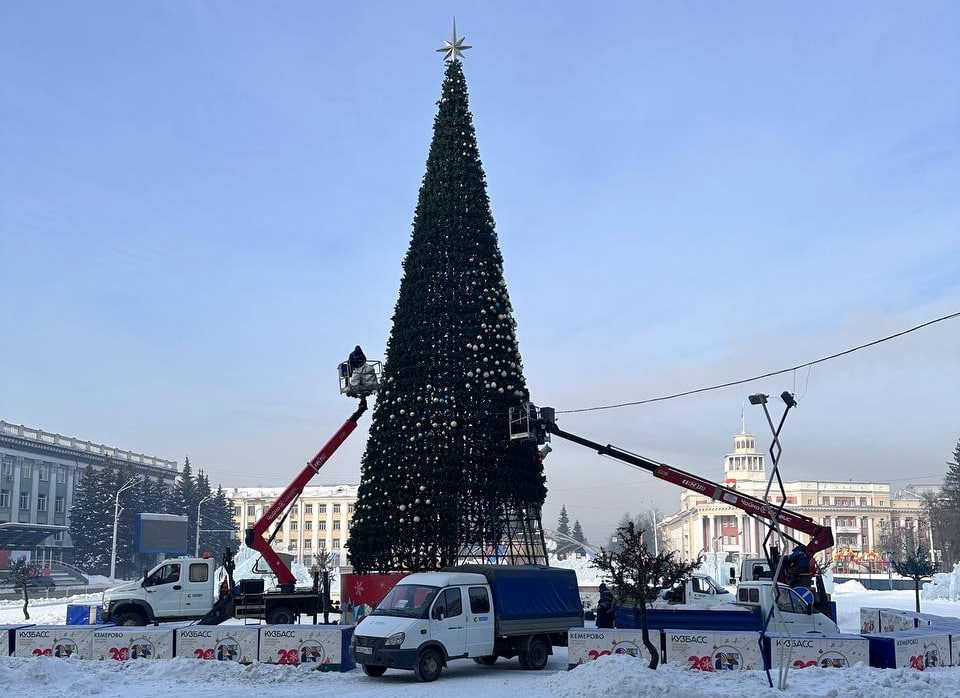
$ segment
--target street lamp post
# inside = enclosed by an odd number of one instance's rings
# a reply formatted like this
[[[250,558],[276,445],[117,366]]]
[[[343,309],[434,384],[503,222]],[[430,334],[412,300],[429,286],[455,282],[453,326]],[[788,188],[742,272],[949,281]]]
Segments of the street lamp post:
[[[653,532],[654,542],[655,556],[659,555],[658,544],[658,526],[656,510],[651,507],[650,512],[652,517],[653,525]]]
[[[115,496],[115,511],[113,525],[113,529],[110,570],[110,576],[111,580],[115,580],[117,538],[118,528],[118,520],[121,509],[119,502],[121,493],[135,486],[136,482],[136,478],[131,478],[118,489]]]
[[[199,557],[199,544],[201,520],[200,515],[201,505],[205,502],[214,498],[214,494],[212,494],[205,497],[198,502],[197,509],[196,541],[195,544],[195,557]]]

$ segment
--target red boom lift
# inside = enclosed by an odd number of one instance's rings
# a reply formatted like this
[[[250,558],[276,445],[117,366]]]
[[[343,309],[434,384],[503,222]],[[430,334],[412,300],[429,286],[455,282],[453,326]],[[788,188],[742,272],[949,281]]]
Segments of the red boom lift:
[[[609,445],[604,445],[560,429],[556,424],[555,409],[548,407],[539,408],[527,401],[522,406],[510,408],[510,440],[535,440],[539,445],[547,442],[551,434],[652,473],[655,477],[699,493],[742,510],[752,517],[763,520],[768,527],[775,520],[779,525],[809,535],[809,541],[803,542],[790,535],[783,535],[805,552],[806,564],[794,564],[797,558],[790,554],[784,558],[780,581],[794,588],[809,587],[815,579],[817,601],[829,607],[829,599],[817,570],[814,555],[834,546],[832,528],[817,523],[811,518],[791,511],[679,469]],[[778,550],[774,554],[772,563],[775,567]]]
[[[281,529],[290,507],[321,468],[358,425],[359,419],[368,408],[367,397],[378,391],[382,364],[378,361],[368,361],[358,345],[347,361],[338,366],[341,394],[359,399],[359,406],[321,449],[304,467],[291,483],[253,526],[245,531],[245,544],[259,553],[277,580],[278,590],[265,593],[263,579],[242,580],[235,591],[232,577],[233,565],[232,552],[228,549],[224,556],[224,566],[230,578],[229,586],[233,594],[221,600],[199,624],[218,624],[230,616],[265,619],[269,623],[292,623],[299,614],[317,614],[321,609],[321,594],[316,582],[311,590],[297,590],[295,576],[288,565],[272,547],[271,543]],[[263,536],[275,522],[275,528],[267,539]]]

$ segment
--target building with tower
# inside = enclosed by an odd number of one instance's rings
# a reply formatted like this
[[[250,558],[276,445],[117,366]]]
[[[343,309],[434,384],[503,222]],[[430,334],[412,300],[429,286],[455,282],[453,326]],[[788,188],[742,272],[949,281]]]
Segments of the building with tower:
[[[928,540],[929,528],[922,499],[915,493],[931,486],[908,485],[898,491],[892,490],[890,483],[853,481],[822,481],[804,480],[784,482],[787,508],[833,528],[835,547],[822,554],[821,562],[843,561],[850,568],[862,567],[865,572],[884,559],[890,547],[902,547],[910,540]],[[680,511],[664,519],[659,526],[668,546],[689,560],[705,552],[726,552],[733,563],[745,558],[763,556],[763,539],[768,529],[764,524],[748,516],[741,510],[691,491],[684,491],[680,497]],[[727,486],[762,500],[767,485],[766,454],[758,450],[756,436],[747,432],[743,422],[740,432],[733,437],[733,449],[724,456],[722,482]],[[778,505],[784,498],[776,488],[768,500]],[[787,528],[788,533],[802,541],[808,540],[805,534]]]

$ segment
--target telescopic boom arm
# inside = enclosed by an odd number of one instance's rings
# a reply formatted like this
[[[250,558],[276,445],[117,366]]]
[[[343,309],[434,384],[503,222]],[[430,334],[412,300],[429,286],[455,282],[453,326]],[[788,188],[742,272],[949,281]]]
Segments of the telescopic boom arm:
[[[835,544],[831,527],[821,525],[809,517],[787,510],[690,473],[649,459],[610,445],[604,445],[562,430],[556,425],[553,408],[538,408],[528,402],[523,408],[526,414],[514,412],[511,416],[511,438],[535,438],[541,444],[548,433],[591,449],[651,473],[657,478],[688,489],[743,510],[753,517],[769,520],[808,535],[810,539],[806,544],[787,535],[790,540],[803,547],[810,558],[817,553],[830,548]]]
[[[281,591],[294,591],[297,579],[288,566],[272,548],[271,543],[279,528],[268,538],[264,538],[264,533],[279,519],[281,523],[290,504],[300,496],[306,486],[357,426],[360,418],[367,409],[367,397],[379,388],[380,362],[367,360],[358,346],[347,361],[339,365],[341,393],[360,400],[358,408],[337,431],[323,447],[304,467],[293,481],[254,525],[245,531],[245,542],[247,546],[259,552],[275,576]]]

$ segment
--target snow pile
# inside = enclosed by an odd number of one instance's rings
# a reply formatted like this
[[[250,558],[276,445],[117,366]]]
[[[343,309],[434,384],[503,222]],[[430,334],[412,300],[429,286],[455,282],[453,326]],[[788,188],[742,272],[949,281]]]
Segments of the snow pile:
[[[958,563],[951,572],[934,574],[931,582],[923,584],[921,595],[923,599],[932,600],[940,599],[952,601],[956,601],[960,600],[960,563]]]
[[[566,675],[559,674],[547,677],[542,685],[547,694],[560,698],[618,698],[622,697],[683,698],[694,696],[701,698],[728,698],[733,695],[783,697],[784,693],[768,687],[765,673],[757,671],[725,672],[695,672],[664,664],[655,671],[649,670],[644,662],[625,655],[610,655],[578,667]],[[935,669],[921,672],[907,669],[878,670],[858,664],[848,670],[810,668],[789,673],[788,693],[791,697],[840,696],[852,698],[874,698],[900,696],[915,693],[930,696],[954,696],[960,694],[960,672],[953,668]]]
[[[578,557],[571,555],[562,560],[556,558],[551,556],[548,563],[552,567],[575,570],[579,587],[598,587],[602,580],[600,571],[592,567],[592,558],[588,556]]]
[[[835,584],[833,593],[841,594],[858,593],[866,592],[868,590],[857,580],[849,580],[845,582]]]

